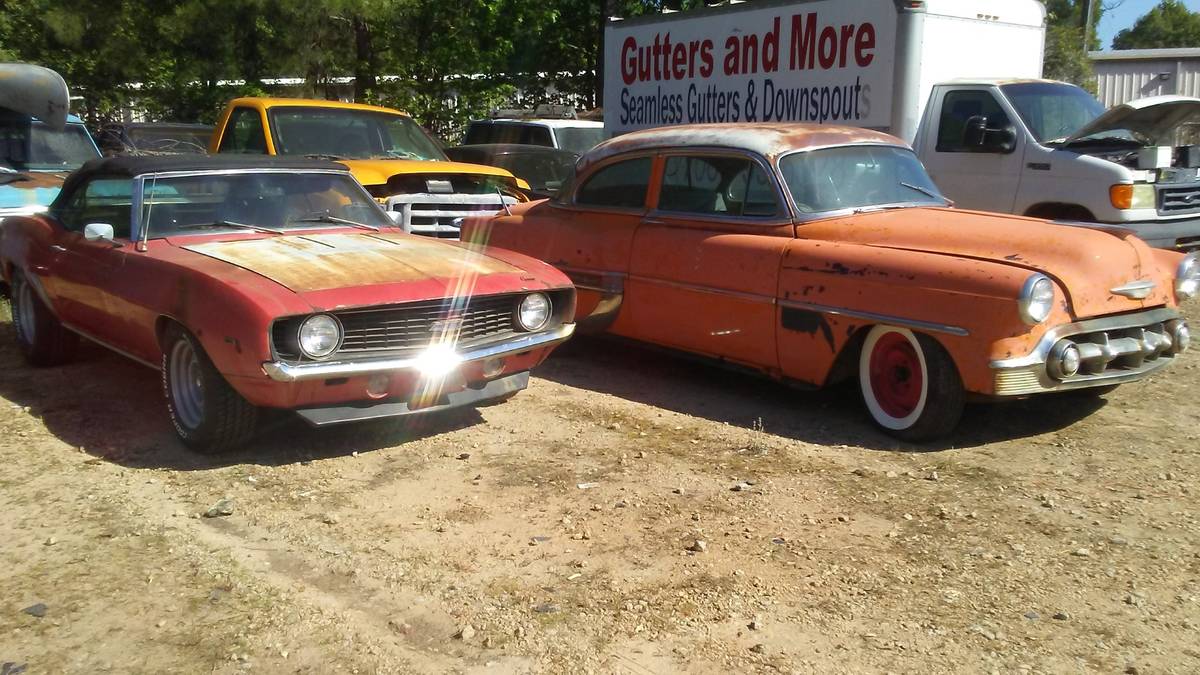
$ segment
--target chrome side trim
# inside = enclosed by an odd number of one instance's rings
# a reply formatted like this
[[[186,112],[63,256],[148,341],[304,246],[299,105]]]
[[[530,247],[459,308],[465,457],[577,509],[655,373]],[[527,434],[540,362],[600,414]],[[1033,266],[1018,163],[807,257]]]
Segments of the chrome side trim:
[[[827,314],[863,319],[903,327],[913,328],[924,331],[940,332],[957,336],[967,336],[971,334],[967,329],[957,326],[924,321],[858,310],[785,300],[778,300],[780,306]]]
[[[628,276],[624,273],[581,268],[576,268],[559,266],[558,269],[568,276],[577,290],[584,290],[597,293],[601,296],[597,305],[588,316],[578,319],[579,330],[591,333],[601,332],[609,327],[616,319],[623,301],[624,283]]]
[[[69,324],[60,321],[63,327],[80,336],[100,346],[137,363],[156,370],[161,370],[161,364],[152,363],[134,355],[122,349],[116,347],[105,341],[101,340],[82,330]]]
[[[993,360],[988,366],[993,369],[1011,369],[1043,364],[1050,350],[1057,341],[1063,337],[1070,335],[1100,331],[1143,326],[1181,318],[1180,313],[1174,309],[1164,307],[1135,313],[1092,319],[1056,326],[1045,333],[1030,354],[1024,356]]]
[[[1114,288],[1110,289],[1111,293],[1133,299],[1144,299],[1152,292],[1156,285],[1154,281],[1150,279],[1139,279]]]
[[[395,357],[379,359],[365,359],[349,361],[290,363],[279,361],[264,362],[262,366],[267,375],[273,380],[281,382],[293,382],[306,380],[365,375],[380,372],[411,369],[418,367],[419,359],[415,357]],[[551,331],[533,334],[496,344],[482,347],[458,354],[464,363],[555,345],[566,340],[575,332],[575,324],[565,324]]]
[[[700,285],[688,284],[641,276],[634,276],[630,279],[637,281],[677,289],[697,292],[768,304],[775,305],[778,301],[776,297],[730,290]]]

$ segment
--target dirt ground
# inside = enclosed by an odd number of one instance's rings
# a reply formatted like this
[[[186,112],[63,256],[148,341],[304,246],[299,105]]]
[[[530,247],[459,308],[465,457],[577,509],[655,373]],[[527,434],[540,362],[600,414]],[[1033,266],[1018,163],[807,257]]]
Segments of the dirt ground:
[[[800,392],[623,344],[576,339],[536,372],[530,389],[502,405],[403,424],[392,422],[317,431],[283,418],[246,449],[217,460],[191,455],[175,441],[161,402],[156,373],[93,347],[67,368],[34,371],[19,359],[4,308],[0,335],[0,673],[411,672],[422,673],[1026,672],[1191,673],[1200,671],[1200,462],[1200,358],[1191,352],[1163,374],[1098,399],[1055,397],[970,408],[952,448],[905,447],[871,429],[853,391]],[[231,515],[202,515],[224,498]]]

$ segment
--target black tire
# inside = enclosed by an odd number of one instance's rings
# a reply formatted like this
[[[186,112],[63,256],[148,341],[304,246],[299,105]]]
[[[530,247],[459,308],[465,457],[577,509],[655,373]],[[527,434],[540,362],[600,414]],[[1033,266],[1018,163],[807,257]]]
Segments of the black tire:
[[[42,367],[61,365],[72,360],[77,350],[79,341],[78,335],[66,329],[46,305],[36,289],[17,271],[13,277],[11,306],[17,343],[24,357],[31,365]]]
[[[901,328],[889,326],[875,326],[867,333],[859,359],[859,381],[864,403],[875,424],[886,433],[900,439],[911,442],[929,441],[948,435],[957,425],[963,412],[965,393],[961,378],[953,361],[943,347],[933,338]]]
[[[162,381],[169,417],[181,441],[191,449],[202,454],[218,454],[234,449],[250,440],[254,436],[259,410],[235,391],[215,368],[194,336],[175,324],[166,329],[163,339]]]

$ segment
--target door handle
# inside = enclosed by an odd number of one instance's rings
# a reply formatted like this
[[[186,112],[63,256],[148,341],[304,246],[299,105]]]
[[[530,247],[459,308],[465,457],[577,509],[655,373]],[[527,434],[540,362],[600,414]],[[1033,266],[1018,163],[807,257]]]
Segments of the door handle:
[[[646,225],[666,225],[666,221],[656,218],[644,218],[641,222]]]
[[[57,252],[67,252],[68,249],[66,247],[59,245],[55,244],[49,246],[50,250]]]

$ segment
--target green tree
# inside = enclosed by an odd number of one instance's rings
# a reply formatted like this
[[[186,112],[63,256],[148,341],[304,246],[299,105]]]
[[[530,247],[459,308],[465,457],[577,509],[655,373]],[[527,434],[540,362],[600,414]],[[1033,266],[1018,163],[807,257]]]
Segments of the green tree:
[[[1120,31],[1114,38],[1112,48],[1117,50],[1163,48],[1183,48],[1200,46],[1200,13],[1191,11],[1179,0],[1163,0],[1159,4],[1139,19],[1131,28]]]
[[[1084,87],[1094,87],[1092,66],[1087,56],[1087,50],[1099,48],[1096,28],[1106,7],[1098,0],[1046,0],[1047,18],[1043,72],[1044,77],[1070,82]],[[1089,3],[1091,7],[1091,24],[1087,23]]]

